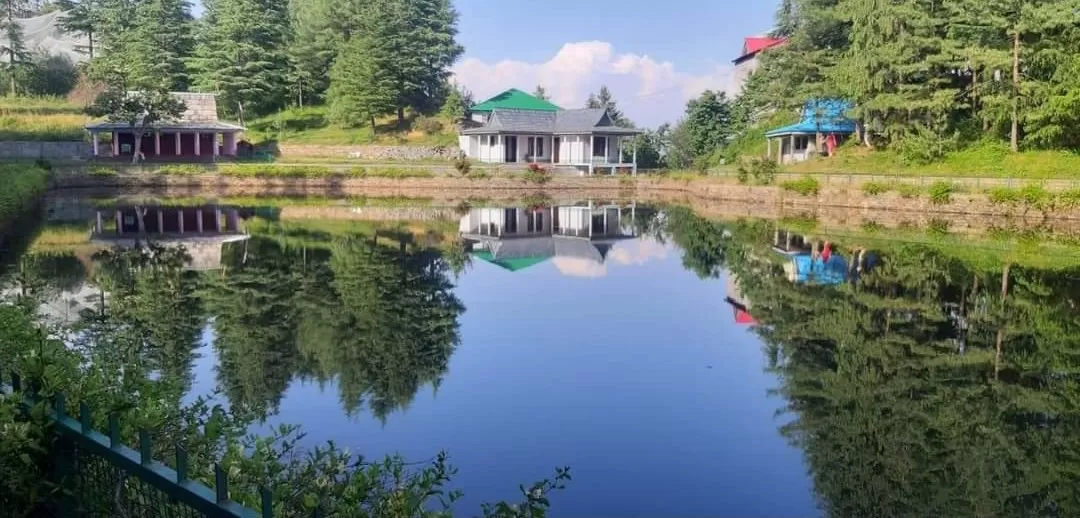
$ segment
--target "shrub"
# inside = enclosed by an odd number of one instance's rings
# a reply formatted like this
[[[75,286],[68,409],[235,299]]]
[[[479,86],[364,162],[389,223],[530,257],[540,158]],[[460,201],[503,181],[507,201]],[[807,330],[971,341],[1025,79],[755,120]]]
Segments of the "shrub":
[[[14,163],[0,165],[0,182],[4,187],[0,192],[0,229],[7,228],[14,220],[27,211],[38,204],[41,196],[46,191],[48,173],[44,169],[31,165]]]
[[[868,182],[861,185],[864,193],[871,196],[875,196],[886,193],[890,190],[888,185],[886,184],[874,182]]]
[[[367,177],[390,178],[396,179],[411,178],[431,178],[435,176],[433,172],[427,169],[419,168],[395,168],[390,168],[366,169],[363,174],[353,176]]]
[[[281,166],[259,165],[229,164],[218,167],[219,173],[224,176],[239,177],[274,178],[312,178],[333,176],[332,170],[325,166]]]
[[[106,177],[117,176],[118,172],[114,168],[106,166],[100,165],[94,165],[90,167],[88,172],[90,176],[95,177]]]
[[[895,141],[894,147],[904,162],[920,165],[930,163],[941,159],[948,153],[957,149],[958,145],[958,135],[943,136],[936,132],[921,125],[917,125],[903,135],[903,137]]]
[[[533,183],[541,185],[548,183],[552,180],[552,174],[548,170],[537,164],[530,164],[522,178],[528,183]]]
[[[1006,187],[995,187],[987,190],[987,195],[992,203],[1001,204],[1017,204],[1022,200],[1020,192],[1014,189]]]
[[[950,203],[952,194],[957,190],[954,183],[942,181],[937,181],[930,185],[928,190],[931,203],[939,205]]]
[[[468,157],[463,154],[459,154],[455,159],[453,165],[458,174],[462,176],[466,176],[470,173],[472,165]]]
[[[778,166],[776,162],[772,160],[760,158],[752,158],[752,159],[740,161],[737,169],[738,173],[739,182],[745,184],[752,178],[755,183],[761,185],[769,185],[773,183],[776,174],[778,170]]]
[[[1060,206],[1068,208],[1072,208],[1080,206],[1080,189],[1071,189],[1058,194],[1057,201]]]
[[[820,191],[820,185],[817,179],[809,176],[804,176],[798,180],[786,181],[781,184],[781,188],[785,190],[795,192],[804,196],[817,195]]]
[[[1034,184],[1024,186],[1020,191],[1020,196],[1025,203],[1030,206],[1035,208],[1044,209],[1051,207],[1054,202],[1054,195],[1048,191],[1041,185]]]

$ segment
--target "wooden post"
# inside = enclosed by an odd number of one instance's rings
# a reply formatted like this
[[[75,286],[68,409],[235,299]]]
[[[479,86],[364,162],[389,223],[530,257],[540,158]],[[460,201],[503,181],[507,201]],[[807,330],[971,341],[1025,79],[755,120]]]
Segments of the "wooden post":
[[[588,172],[590,176],[593,175],[594,170],[593,167],[593,162],[595,139],[594,135],[590,134],[590,145],[589,149],[585,154],[588,159]]]
[[[790,149],[789,149],[791,157],[791,163],[795,163],[795,147],[796,137],[794,133],[790,137]]]
[[[174,153],[177,157],[181,155],[181,149],[182,143],[181,138],[181,134],[182,133],[178,132],[174,134],[175,142],[175,146]]]
[[[638,171],[637,158],[637,139],[635,138],[632,144],[632,175],[635,177]]]
[[[203,207],[198,207],[196,214],[196,229],[199,234],[202,234],[204,230],[203,219]]]
[[[119,131],[112,131],[112,156],[115,157],[119,156]]]
[[[102,215],[100,211],[96,211],[96,215],[95,230],[96,234],[100,235],[103,230],[103,220]]]
[[[767,145],[767,149],[766,158],[770,160],[771,160],[772,156],[772,154],[771,139],[767,137],[766,140]]]
[[[216,157],[219,156],[218,134],[216,131],[212,135],[212,156]]]
[[[99,156],[99,137],[97,132],[92,132],[92,148],[93,156],[95,157]]]
[[[194,156],[201,156],[201,134],[197,131],[194,135]]]
[[[157,224],[158,222],[157,229],[159,234],[164,234],[164,215],[163,210],[159,208],[157,211]]]
[[[155,130],[154,135],[154,156],[160,156],[161,152],[161,136],[160,131]]]
[[[178,230],[181,235],[184,233],[184,209],[177,210]]]

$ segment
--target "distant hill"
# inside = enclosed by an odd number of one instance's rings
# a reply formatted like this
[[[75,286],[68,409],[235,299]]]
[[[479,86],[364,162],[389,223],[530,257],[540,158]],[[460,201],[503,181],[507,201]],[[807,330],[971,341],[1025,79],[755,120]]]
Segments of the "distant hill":
[[[64,56],[76,63],[85,61],[89,58],[87,53],[89,42],[85,35],[66,32],[61,28],[61,21],[67,12],[61,11],[54,11],[47,14],[18,20],[23,27],[25,41],[27,48],[34,52],[51,55],[59,55]],[[0,34],[0,45],[7,45],[7,40]]]

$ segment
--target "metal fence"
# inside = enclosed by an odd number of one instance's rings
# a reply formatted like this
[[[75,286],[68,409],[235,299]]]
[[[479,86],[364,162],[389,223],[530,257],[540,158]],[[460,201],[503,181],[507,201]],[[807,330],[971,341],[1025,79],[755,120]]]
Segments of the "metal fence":
[[[188,454],[181,448],[176,449],[173,467],[151,458],[152,444],[149,430],[140,430],[138,451],[120,443],[120,421],[114,414],[108,418],[108,430],[104,434],[92,428],[92,411],[86,404],[80,404],[78,419],[68,416],[65,395],[58,392],[48,404],[48,418],[54,423],[57,440],[49,452],[56,482],[64,489],[56,506],[58,517],[119,518],[270,518],[273,514],[270,491],[264,488],[261,493],[261,513],[230,500],[227,474],[218,465],[214,466],[215,480],[214,489],[188,477]],[[29,408],[41,402],[31,391],[24,393],[20,377],[12,374],[10,386],[0,382],[0,391],[23,399],[24,404]]]

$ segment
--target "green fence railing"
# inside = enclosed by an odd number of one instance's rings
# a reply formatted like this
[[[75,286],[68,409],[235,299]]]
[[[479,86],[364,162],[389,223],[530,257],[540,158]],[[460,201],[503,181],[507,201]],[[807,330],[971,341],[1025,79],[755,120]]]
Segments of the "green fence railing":
[[[230,500],[228,475],[218,464],[214,465],[214,489],[189,478],[188,452],[178,446],[175,452],[175,469],[152,458],[153,445],[149,430],[139,430],[138,451],[121,444],[119,419],[115,414],[108,417],[108,431],[104,434],[93,429],[91,409],[84,403],[79,405],[78,420],[68,415],[65,394],[57,393],[48,401],[38,397],[33,390],[24,393],[21,378],[12,374],[9,386],[0,379],[0,392],[20,398],[28,408],[44,401],[48,407],[47,415],[55,425],[57,444],[49,451],[58,483],[63,485],[63,501],[57,502],[58,516],[125,518],[191,517],[208,518],[270,518],[273,514],[270,490],[264,488],[261,492],[261,513]]]

